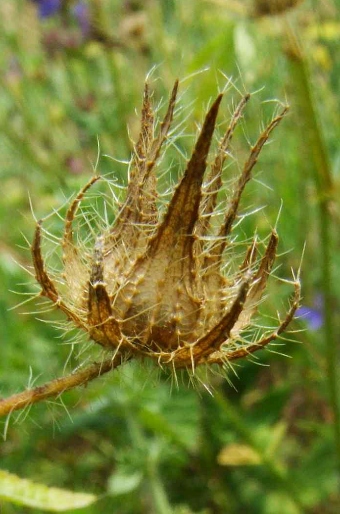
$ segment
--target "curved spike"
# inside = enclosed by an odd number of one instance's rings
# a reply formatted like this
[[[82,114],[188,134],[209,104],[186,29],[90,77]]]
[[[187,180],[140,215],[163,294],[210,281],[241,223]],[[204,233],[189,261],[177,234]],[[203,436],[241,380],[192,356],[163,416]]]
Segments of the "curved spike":
[[[130,181],[138,180],[137,176],[140,169],[139,164],[139,160],[143,161],[150,147],[152,141],[153,135],[154,117],[154,113],[151,106],[149,90],[149,86],[147,82],[146,82],[144,87],[143,102],[141,114],[141,126],[139,135],[138,140],[135,146],[135,168],[132,169],[130,176]]]
[[[79,327],[86,330],[86,326],[80,318],[62,301],[59,295],[58,290],[46,271],[44,261],[41,250],[41,233],[42,219],[36,225],[35,233],[31,250],[33,263],[36,275],[36,278],[42,289],[41,295],[45,296],[51,300],[55,305],[57,307],[65,313],[70,320],[71,320]]]
[[[251,149],[251,152],[243,168],[243,172],[239,178],[237,185],[236,190],[232,199],[230,207],[225,218],[224,224],[221,228],[220,235],[226,236],[230,233],[232,225],[235,219],[242,193],[248,181],[250,180],[252,171],[257,162],[260,153],[263,147],[268,140],[271,133],[278,125],[282,120],[289,110],[288,106],[285,106],[281,112],[276,116],[272,120],[261,134],[255,144]]]
[[[191,346],[182,348],[176,351],[174,355],[174,364],[176,368],[187,366],[187,363],[191,361],[191,354],[193,351],[194,359],[196,363],[219,348],[229,337],[230,333],[242,312],[244,304],[246,300],[252,278],[248,277],[240,285],[237,295],[228,311],[216,326],[194,344],[193,349]]]
[[[150,172],[150,167],[154,165],[157,160],[159,156],[160,151],[164,141],[170,129],[173,118],[174,111],[178,90],[179,83],[178,78],[174,84],[173,88],[169,102],[167,111],[162,122],[161,122],[159,134],[158,136],[152,143],[150,151],[148,167],[148,172]]]
[[[103,239],[101,236],[96,243],[94,254],[94,258],[88,290],[88,323],[90,327],[89,332],[91,337],[102,346],[111,348],[118,347],[122,337],[118,322],[113,318],[110,298],[106,290],[104,279],[103,262]]]
[[[82,298],[84,283],[83,277],[86,277],[87,273],[87,269],[80,257],[79,252],[73,240],[73,222],[80,204],[86,193],[101,177],[95,174],[79,192],[70,205],[65,218],[65,227],[62,241],[64,272],[64,276],[69,288],[71,298],[77,303]]]
[[[298,280],[294,282],[294,295],[292,303],[288,311],[284,320],[280,324],[278,328],[268,336],[263,337],[256,342],[232,351],[223,353],[223,358],[217,359],[208,359],[207,363],[215,363],[222,364],[226,361],[230,361],[246,357],[255,352],[264,348],[271,342],[279,337],[282,332],[284,332],[293,319],[296,312],[299,306],[301,295],[301,288],[300,283]]]
[[[227,212],[223,223],[220,228],[218,236],[221,238],[221,242],[215,245],[210,253],[210,263],[212,258],[217,263],[221,263],[222,255],[227,243],[227,237],[230,233],[232,229],[232,226],[236,217],[241,197],[245,187],[251,177],[251,173],[257,162],[260,153],[264,145],[267,141],[271,133],[282,120],[289,110],[287,105],[281,112],[281,113],[274,117],[259,137],[255,145],[251,148],[251,152],[247,160],[244,165],[243,170],[239,178],[233,195],[230,202],[230,206]]]
[[[141,120],[141,128],[139,138],[135,148],[135,155],[133,159],[132,168],[127,190],[127,194],[125,203],[120,212],[111,231],[113,237],[122,236],[126,242],[130,237],[124,233],[127,224],[134,229],[134,224],[143,223],[155,224],[158,221],[156,201],[157,196],[156,185],[157,181],[155,175],[151,173],[158,159],[163,144],[166,138],[172,122],[178,89],[178,79],[174,85],[166,113],[160,127],[158,136],[154,137],[154,113],[151,106],[148,85],[145,85]]]
[[[71,244],[73,247],[73,222],[80,204],[85,194],[92,186],[96,182],[100,179],[100,175],[94,175],[80,191],[71,203],[69,208],[67,211],[65,219],[65,226],[63,239],[62,244],[64,248],[67,244]]]
[[[198,218],[198,214],[201,197],[201,188],[204,174],[206,167],[206,162],[215,126],[217,116],[219,108],[223,95],[220,94],[211,107],[206,116],[198,139],[191,158],[188,163],[183,177],[173,196],[164,219],[159,228],[155,236],[151,241],[149,245],[148,252],[150,256],[155,255],[158,251],[162,251],[177,246],[186,247],[187,251],[181,249],[181,253],[188,255],[188,249],[191,250],[193,242],[193,228]]]
[[[204,194],[208,195],[207,200],[202,207],[201,214],[204,214],[204,218],[200,218],[200,222],[199,227],[196,228],[196,234],[199,236],[204,236],[210,232],[210,220],[216,206],[218,193],[222,185],[222,173],[224,164],[227,157],[230,144],[236,127],[239,121],[242,117],[243,112],[250,97],[250,94],[246,94],[241,100],[234,111],[227,130],[221,140],[214,160],[211,166],[210,172],[207,178],[207,182],[208,186],[204,188]]]
[[[243,262],[240,267],[240,271],[242,272],[246,271],[250,272],[252,267],[255,263],[256,262],[257,250],[258,250],[256,237],[255,237],[252,243],[248,248],[244,259]]]
[[[255,275],[253,285],[249,294],[247,301],[252,302],[257,302],[260,298],[266,286],[267,281],[274,264],[279,240],[277,232],[274,230],[271,235],[264,255],[261,260],[258,270]]]
[[[36,275],[36,279],[40,285],[42,289],[42,295],[49,298],[55,303],[58,301],[59,295],[55,286],[53,282],[50,278],[46,271],[44,261],[41,250],[41,234],[42,220],[39,220],[36,225],[34,237],[31,249],[33,263]]]
[[[259,268],[253,276],[252,283],[247,299],[244,304],[243,310],[234,328],[234,334],[238,333],[249,325],[251,319],[257,310],[259,302],[260,301],[264,291],[276,257],[276,252],[278,244],[278,236],[275,230],[273,231],[269,240],[265,253],[260,262]]]

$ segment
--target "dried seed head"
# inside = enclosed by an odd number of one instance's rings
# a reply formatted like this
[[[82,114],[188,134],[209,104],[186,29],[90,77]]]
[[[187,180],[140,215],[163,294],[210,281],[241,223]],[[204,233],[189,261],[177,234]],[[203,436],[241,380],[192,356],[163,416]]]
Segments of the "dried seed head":
[[[252,148],[226,204],[220,225],[216,226],[215,216],[218,211],[218,195],[223,186],[222,174],[229,154],[230,143],[236,126],[250,97],[245,94],[233,113],[227,130],[221,139],[214,156],[209,154],[222,95],[219,95],[208,111],[182,178],[175,189],[163,215],[159,211],[156,167],[167,140],[173,118],[178,86],[177,81],[173,89],[163,121],[157,125],[147,83],[144,90],[140,133],[130,165],[129,180],[125,197],[112,225],[108,223],[97,235],[91,253],[81,247],[73,233],[78,209],[88,190],[100,177],[93,177],[72,202],[66,214],[64,232],[62,239],[63,257],[63,276],[47,271],[41,249],[42,223],[37,224],[32,250],[36,278],[41,287],[41,294],[49,299],[77,326],[89,334],[90,338],[115,354],[150,357],[162,365],[170,365],[173,369],[186,368],[194,372],[197,366],[204,363],[224,365],[235,359],[248,355],[270,343],[284,331],[292,319],[299,302],[300,289],[298,280],[294,281],[295,294],[287,314],[274,331],[260,334],[257,326],[251,335],[252,320],[263,294],[275,260],[278,238],[275,229],[271,234],[263,255],[258,257],[258,244],[255,238],[246,250],[243,261],[236,270],[230,265],[226,267],[225,256],[230,257],[234,245],[231,235],[242,194],[263,147],[272,132],[286,114],[286,107],[270,121]],[[63,295],[59,286],[63,282]]]

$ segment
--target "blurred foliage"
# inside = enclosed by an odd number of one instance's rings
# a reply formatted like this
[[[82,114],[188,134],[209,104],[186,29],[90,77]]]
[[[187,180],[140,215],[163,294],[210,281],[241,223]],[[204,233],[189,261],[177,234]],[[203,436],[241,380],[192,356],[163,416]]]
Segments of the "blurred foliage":
[[[22,479],[13,474],[4,471],[0,471],[0,498],[21,505],[29,506],[56,512],[61,512],[84,507],[93,503],[97,500],[96,496],[85,493],[76,493],[46,486],[41,484],[35,483],[27,479]]]
[[[33,289],[23,268],[31,261],[27,246],[34,228],[30,199],[37,219],[60,207],[89,177],[99,152],[98,168],[102,174],[112,174],[124,183],[131,142],[138,130],[138,116],[145,76],[156,66],[150,78],[157,99],[166,98],[176,76],[183,80],[182,119],[190,112],[186,132],[192,134],[208,103],[225,84],[227,75],[241,91],[257,91],[245,116],[244,133],[238,143],[241,156],[272,112],[266,99],[279,98],[291,104],[291,114],[275,134],[275,140],[264,152],[255,182],[248,190],[247,207],[266,205],[266,209],[244,220],[243,231],[267,233],[283,204],[278,224],[282,265],[278,274],[289,277],[291,267],[297,268],[306,243],[302,274],[304,305],[312,307],[319,293],[326,294],[327,322],[332,337],[328,344],[322,328],[313,332],[301,321],[296,321],[294,329],[307,328],[293,337],[304,344],[286,343],[282,351],[292,358],[263,351],[258,362],[239,362],[236,376],[230,377],[234,387],[220,377],[213,377],[214,397],[203,388],[194,390],[183,380],[177,389],[163,374],[142,363],[132,363],[87,387],[15,415],[2,425],[7,437],[0,445],[0,468],[49,486],[100,494],[100,501],[81,510],[86,514],[116,512],[122,514],[167,513],[196,514],[235,513],[264,514],[339,513],[339,455],[336,450],[336,394],[330,395],[331,373],[328,356],[338,364],[340,282],[339,221],[340,151],[340,74],[339,47],[340,31],[339,0],[313,0],[281,2],[276,15],[266,10],[265,1],[189,0],[88,0],[86,31],[73,11],[78,2],[64,1],[60,12],[40,19],[35,1],[15,0],[0,3],[0,172],[2,188],[0,207],[0,339],[1,343],[0,390],[3,397],[33,383],[42,383],[61,374],[70,350],[52,326],[62,318],[56,312],[44,315],[43,321],[35,319],[32,304],[12,308]],[[0,513],[45,512],[4,503]],[[281,307],[288,291],[272,287],[273,306]],[[301,78],[306,78],[313,110],[307,111]],[[326,176],[321,176],[317,156],[322,145]],[[190,148],[191,138],[180,138],[180,152]],[[229,104],[237,100],[237,91],[226,93]],[[303,52],[297,57],[293,50],[298,41]],[[331,283],[325,289],[325,268]]]

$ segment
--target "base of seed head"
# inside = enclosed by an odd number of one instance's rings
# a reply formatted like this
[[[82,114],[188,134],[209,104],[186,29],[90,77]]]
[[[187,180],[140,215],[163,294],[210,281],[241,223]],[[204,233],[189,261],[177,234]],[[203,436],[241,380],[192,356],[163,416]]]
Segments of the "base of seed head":
[[[164,213],[159,212],[157,184],[157,166],[165,148],[173,118],[178,86],[177,80],[172,91],[164,118],[159,124],[150,99],[149,86],[145,85],[141,117],[141,128],[130,165],[126,196],[113,223],[96,235],[92,251],[84,251],[75,236],[74,222],[87,192],[101,177],[93,176],[70,204],[66,214],[62,240],[63,256],[63,294],[59,290],[60,277],[49,271],[42,254],[42,222],[37,223],[32,249],[35,276],[41,287],[41,295],[47,297],[74,325],[88,334],[91,339],[119,358],[148,357],[163,367],[174,369],[184,368],[194,373],[197,366],[214,364],[225,366],[231,361],[247,356],[261,349],[280,336],[292,320],[300,299],[299,279],[293,280],[294,294],[289,310],[273,331],[259,336],[253,320],[265,291],[276,256],[278,237],[274,229],[270,235],[264,251],[260,256],[256,237],[246,248],[243,261],[236,271],[225,263],[230,258],[233,241],[231,234],[236,220],[241,197],[262,149],[272,132],[286,114],[287,106],[272,119],[251,148],[232,191],[225,201],[226,208],[218,227],[215,222],[219,193],[224,187],[222,175],[230,155],[230,143],[251,95],[245,95],[234,110],[229,124],[214,153],[210,151],[217,117],[223,94],[218,96],[207,113],[183,175],[175,189]],[[250,333],[253,325],[255,334],[248,339]]]

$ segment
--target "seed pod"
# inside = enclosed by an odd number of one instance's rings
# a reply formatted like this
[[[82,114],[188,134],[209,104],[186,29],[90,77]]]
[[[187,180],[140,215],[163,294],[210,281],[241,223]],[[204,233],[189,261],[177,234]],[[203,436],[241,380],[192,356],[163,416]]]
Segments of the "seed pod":
[[[262,348],[279,336],[292,320],[300,299],[300,288],[298,279],[293,281],[295,292],[289,310],[273,331],[262,331],[252,322],[264,293],[276,256],[279,235],[273,230],[262,254],[256,238],[245,249],[244,257],[238,268],[225,260],[233,258],[233,231],[242,194],[265,143],[287,112],[286,106],[270,121],[251,148],[233,188],[225,200],[223,213],[218,204],[218,195],[225,190],[223,172],[230,153],[230,145],[235,129],[250,98],[246,94],[236,107],[226,131],[215,150],[210,149],[223,94],[218,95],[206,115],[183,175],[173,192],[164,213],[160,212],[157,187],[157,167],[165,149],[174,115],[178,86],[176,80],[162,123],[157,123],[150,97],[149,86],[145,85],[141,117],[141,128],[130,165],[128,184],[125,197],[112,224],[108,222],[95,236],[92,252],[85,249],[74,235],[75,219],[80,217],[79,208],[89,189],[101,178],[97,175],[89,181],[70,204],[66,214],[62,240],[63,256],[63,269],[60,275],[47,269],[41,249],[42,221],[37,224],[32,250],[36,278],[41,287],[41,293],[66,315],[71,322],[87,333],[91,339],[116,355],[149,358],[173,369],[185,368],[194,373],[197,366],[204,364],[226,365],[232,360],[246,356]],[[220,218],[220,225],[216,226],[216,213]]]

